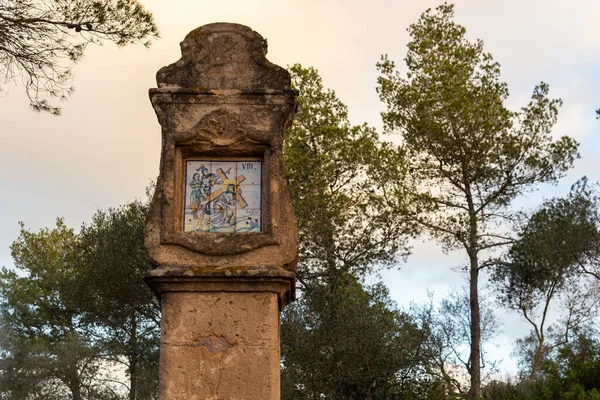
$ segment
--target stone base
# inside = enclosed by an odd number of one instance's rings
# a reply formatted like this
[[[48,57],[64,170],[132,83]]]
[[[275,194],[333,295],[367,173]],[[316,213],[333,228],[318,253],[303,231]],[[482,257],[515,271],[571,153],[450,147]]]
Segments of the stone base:
[[[181,269],[159,268],[150,272],[145,278],[150,287],[161,297],[162,314],[160,352],[159,400],[213,400],[220,399],[257,400],[280,400],[280,390],[279,311],[294,298],[295,287],[294,273],[280,269],[229,269],[223,270],[199,268]]]

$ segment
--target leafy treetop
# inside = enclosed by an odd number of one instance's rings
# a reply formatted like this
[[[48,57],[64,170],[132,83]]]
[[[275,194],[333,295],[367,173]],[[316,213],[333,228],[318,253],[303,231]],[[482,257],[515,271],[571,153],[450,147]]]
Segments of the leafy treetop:
[[[100,44],[106,41],[112,42],[119,46],[137,43],[149,45],[149,38],[158,36],[159,32],[151,14],[136,0],[6,0],[0,2],[0,91],[6,91],[6,85],[20,78],[25,87],[33,110],[59,115],[62,109],[50,103],[50,99],[56,98],[65,99],[74,90],[71,85],[73,65],[82,59],[87,44],[92,43]]]

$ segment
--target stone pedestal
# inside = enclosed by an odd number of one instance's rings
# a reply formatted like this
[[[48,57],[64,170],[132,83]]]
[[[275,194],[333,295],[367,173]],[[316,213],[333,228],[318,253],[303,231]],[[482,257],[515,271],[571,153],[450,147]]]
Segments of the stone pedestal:
[[[223,399],[254,400],[259,399],[279,400],[280,393],[279,310],[293,298],[294,274],[284,270],[261,270],[237,269],[218,270],[194,268],[186,271],[162,269],[152,271],[145,280],[161,298],[162,309],[159,399],[164,400],[196,400]]]
[[[296,107],[296,92],[291,89],[291,78],[286,70],[267,61],[267,41],[248,27],[235,24],[217,23],[200,27],[189,33],[181,44],[182,56],[180,60],[159,70],[157,74],[157,88],[150,89],[150,98],[162,129],[161,165],[145,231],[145,245],[149,258],[156,267],[144,279],[161,299],[162,307],[159,390],[159,400],[279,400],[280,394],[279,311],[294,298],[295,283],[294,274],[298,259],[298,229],[287,189],[283,165],[284,134]]]

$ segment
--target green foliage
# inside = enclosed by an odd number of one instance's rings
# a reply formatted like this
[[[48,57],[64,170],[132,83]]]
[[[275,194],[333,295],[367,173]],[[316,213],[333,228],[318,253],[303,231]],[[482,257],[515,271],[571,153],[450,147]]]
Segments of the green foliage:
[[[32,232],[21,226],[20,237],[10,246],[17,272],[3,268],[0,274],[0,318],[2,334],[0,385],[2,389],[1,399],[51,398],[63,398],[65,391],[74,399],[90,398],[104,391],[93,380],[101,360],[101,348],[93,338],[98,333],[94,327],[84,322],[85,312],[78,299],[78,262],[77,251],[78,239],[72,229],[67,228],[62,220],[58,219],[55,228]]]
[[[136,0],[9,0],[0,2],[0,72],[2,85],[0,91],[6,90],[6,84],[21,78],[33,110],[48,112],[59,116],[61,110],[48,101],[54,98],[65,99],[73,90],[71,85],[73,64],[82,59],[87,44],[92,43],[100,44],[107,41],[120,46],[137,43],[149,44],[148,37],[158,37],[158,30],[151,14]]]
[[[390,299],[386,288],[381,283],[365,288],[352,276],[346,274],[339,277],[335,285],[316,283],[307,288],[302,297],[284,311],[281,335],[283,367],[282,373],[283,391],[282,399],[404,399],[423,398],[418,395],[428,389],[420,386],[419,380],[425,372],[425,362],[429,357],[427,345],[427,331],[421,329],[409,315],[398,311]]]
[[[83,225],[80,235],[81,260],[84,266],[85,280],[90,285],[85,288],[90,299],[89,306],[95,318],[101,318],[106,325],[122,326],[124,320],[131,318],[132,313],[137,313],[140,317],[157,322],[160,318],[160,306],[156,297],[140,278],[144,272],[151,270],[152,266],[146,256],[144,245],[144,230],[148,204],[135,201],[116,208],[96,211],[90,224]],[[110,285],[98,285],[97,282],[110,282]]]
[[[282,319],[283,398],[349,398],[362,399],[389,398],[398,393],[410,393],[409,388],[422,370],[424,332],[414,325],[408,316],[394,309],[383,286],[378,285],[364,290],[358,280],[380,267],[388,265],[407,252],[406,238],[414,231],[411,225],[406,223],[400,207],[392,208],[385,201],[375,179],[390,163],[388,157],[398,155],[389,146],[380,142],[374,129],[365,125],[353,126],[349,123],[346,107],[331,90],[326,90],[316,70],[295,65],[290,68],[294,88],[299,91],[297,112],[292,126],[287,131],[284,152],[286,175],[300,232],[300,259],[297,275],[302,288],[302,298],[287,308]],[[396,160],[395,170],[401,172],[401,160]]]
[[[125,364],[130,378],[130,400],[156,398],[157,391],[160,309],[159,301],[141,278],[142,274],[153,268],[146,256],[144,245],[144,228],[149,204],[135,201],[114,209],[98,210],[89,225],[84,225],[80,234],[80,242],[82,269],[81,282],[86,295],[86,308],[89,314],[88,323],[102,326],[103,332],[102,339],[107,347],[109,356],[113,361]]]
[[[487,385],[483,391],[485,400],[596,400],[600,398],[600,343],[598,339],[598,332],[593,330],[585,330],[574,336],[570,342],[563,344],[550,354],[544,363],[540,375],[534,380],[529,377],[525,377],[520,380],[494,381]]]
[[[574,185],[566,198],[557,198],[546,201],[529,219],[518,235],[518,241],[512,245],[507,255],[507,261],[494,271],[494,278],[498,281],[506,283],[502,291],[502,300],[515,307],[520,299],[525,295],[534,296],[527,300],[536,303],[535,290],[543,290],[553,284],[563,287],[569,278],[576,274],[589,263],[594,261],[599,251],[600,239],[598,199],[588,184],[587,179],[583,178]]]
[[[535,398],[544,399],[553,399],[579,400],[598,399],[600,392],[600,343],[594,332],[585,332],[578,335],[573,341],[562,346],[553,357],[544,363],[543,370],[545,377],[541,393]]]
[[[126,391],[130,400],[157,399],[158,355],[158,344],[160,312],[157,300],[141,279],[141,274],[152,267],[146,258],[143,243],[143,229],[148,208],[146,204],[136,201],[115,209],[97,212],[89,225],[85,225],[78,235],[59,219],[56,228],[31,232],[22,227],[20,236],[11,247],[16,270],[3,269],[0,275],[0,328],[2,332],[0,347],[0,399],[121,399]],[[115,382],[106,369],[125,365],[130,379],[129,385]]]
[[[529,380],[517,380],[509,379],[505,381],[493,380],[483,388],[483,399],[488,400],[532,400],[536,394],[543,391],[543,386],[541,383]]]
[[[568,170],[577,156],[577,143],[567,136],[553,141],[550,131],[556,122],[561,100],[548,98],[549,87],[544,82],[534,88],[531,101],[517,113],[509,110],[503,105],[508,96],[507,84],[500,81],[500,66],[489,53],[484,52],[482,40],[470,41],[466,36],[466,29],[455,23],[453,6],[445,3],[432,10],[428,8],[408,30],[411,36],[405,60],[408,68],[406,75],[396,72],[394,62],[384,56],[378,66],[381,75],[378,80],[378,94],[387,107],[382,115],[386,130],[391,133],[399,133],[402,141],[399,151],[403,156],[410,172],[409,181],[387,176],[388,191],[399,197],[404,196],[412,207],[412,215],[446,250],[464,249],[469,259],[467,269],[469,273],[471,314],[471,354],[468,369],[471,376],[471,398],[480,398],[480,331],[478,293],[479,270],[489,265],[482,257],[488,251],[510,243],[513,239],[504,233],[507,223],[514,220],[514,211],[508,206],[517,196],[532,190],[537,183],[554,182]]]
[[[517,241],[512,245],[503,261],[499,261],[491,276],[500,301],[505,307],[520,312],[532,327],[531,334],[517,342],[523,372],[527,371],[532,378],[538,373],[543,360],[553,348],[568,340],[568,335],[593,316],[593,311],[599,301],[594,294],[585,292],[585,286],[581,282],[582,277],[593,273],[600,243],[599,217],[597,196],[584,177],[574,185],[567,197],[548,200],[531,216],[519,232]],[[547,327],[547,319],[551,304],[562,292],[567,300],[566,320],[561,324],[557,324]]]
[[[508,96],[508,86],[500,80],[500,67],[490,54],[484,52],[482,41],[471,42],[465,37],[466,29],[453,21],[453,5],[443,4],[434,10],[427,10],[416,23],[409,28],[412,39],[408,46],[406,61],[409,71],[405,77],[395,71],[395,63],[384,56],[378,66],[380,73],[378,92],[388,109],[382,114],[387,131],[401,134],[406,160],[411,163],[411,177],[416,182],[414,200],[431,213],[419,215],[423,222],[428,224],[433,234],[448,248],[458,248],[470,245],[469,240],[475,240],[475,252],[495,244],[494,238],[479,231],[472,239],[471,222],[474,217],[480,231],[495,219],[511,215],[504,213],[506,207],[517,195],[533,189],[533,184],[554,181],[570,168],[577,154],[577,143],[567,136],[553,142],[550,132],[556,121],[561,100],[547,98],[549,86],[543,83],[535,88],[530,103],[519,112],[511,112],[502,105]]]
[[[324,89],[322,79],[314,68],[304,68],[297,64],[290,68],[293,87],[299,91],[297,112],[293,124],[287,131],[284,149],[284,158],[287,179],[300,232],[300,263],[297,276],[301,282],[343,272],[360,275],[370,273],[374,267],[391,263],[398,255],[406,252],[406,238],[411,229],[400,217],[400,211],[387,207],[373,179],[383,165],[390,164],[385,161],[387,146],[379,142],[375,130],[365,125],[353,126],[348,122],[347,108],[336,96],[333,91]]]

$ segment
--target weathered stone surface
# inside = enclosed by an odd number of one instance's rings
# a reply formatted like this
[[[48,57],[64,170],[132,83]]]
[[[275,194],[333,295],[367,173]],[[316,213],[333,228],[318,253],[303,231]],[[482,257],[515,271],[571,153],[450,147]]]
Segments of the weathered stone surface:
[[[169,267],[155,269],[146,275],[145,280],[153,289],[158,294],[170,292],[220,292],[259,293],[267,292],[276,294],[280,309],[295,299],[295,276],[293,272],[272,268],[214,268],[198,267],[185,269]]]
[[[182,59],[160,70],[157,75],[158,88],[150,89],[150,98],[162,129],[162,142],[160,172],[146,227],[145,243],[149,256],[157,268],[147,274],[144,279],[161,298],[162,312],[159,389],[159,400],[277,400],[280,388],[279,311],[295,297],[295,270],[298,254],[298,230],[285,181],[282,158],[284,134],[296,106],[296,93],[290,89],[290,77],[287,71],[265,60],[266,42],[259,34],[241,25],[220,23],[203,26],[189,33],[181,45]],[[246,189],[238,189],[238,180],[251,180],[261,182],[253,192],[254,211],[246,213],[249,202],[239,200]],[[206,165],[223,165],[235,165],[236,175],[227,175],[224,168],[215,167],[218,177],[210,178]],[[232,203],[245,217],[239,230],[228,213]],[[236,173],[250,161],[261,166],[247,176]],[[244,232],[248,219],[255,223]],[[214,199],[230,196],[220,203]],[[214,215],[228,219],[213,219]],[[233,228],[229,233],[218,232]]]
[[[179,87],[205,89],[238,89],[250,91],[262,91],[266,89],[290,89],[290,77],[286,70],[269,62],[265,56],[267,52],[267,42],[262,36],[248,27],[239,24],[223,23],[214,23],[197,28],[190,32],[181,44],[182,58],[175,63],[160,69],[157,74],[157,80],[159,87]]]
[[[279,399],[279,365],[280,361],[279,346],[279,311],[277,295],[269,292],[245,293],[219,292],[171,292],[162,294],[161,361],[160,367],[161,383],[159,395],[161,399],[178,400],[230,399],[247,400],[267,399],[272,400]]]
[[[266,41],[254,31],[241,25],[219,23],[201,27],[191,32],[182,43],[182,60],[159,70],[157,77],[159,88],[150,90],[150,97],[162,129],[162,149],[160,171],[146,229],[146,245],[151,261],[160,268],[167,267],[185,268],[196,267],[225,268],[230,267],[295,269],[298,255],[298,232],[284,176],[282,154],[284,133],[295,109],[295,92],[290,89],[290,77],[288,72],[266,60]],[[184,162],[190,159],[235,159],[251,157],[261,160],[263,173],[262,190],[262,231],[257,233],[237,233],[183,232],[185,175]]]

